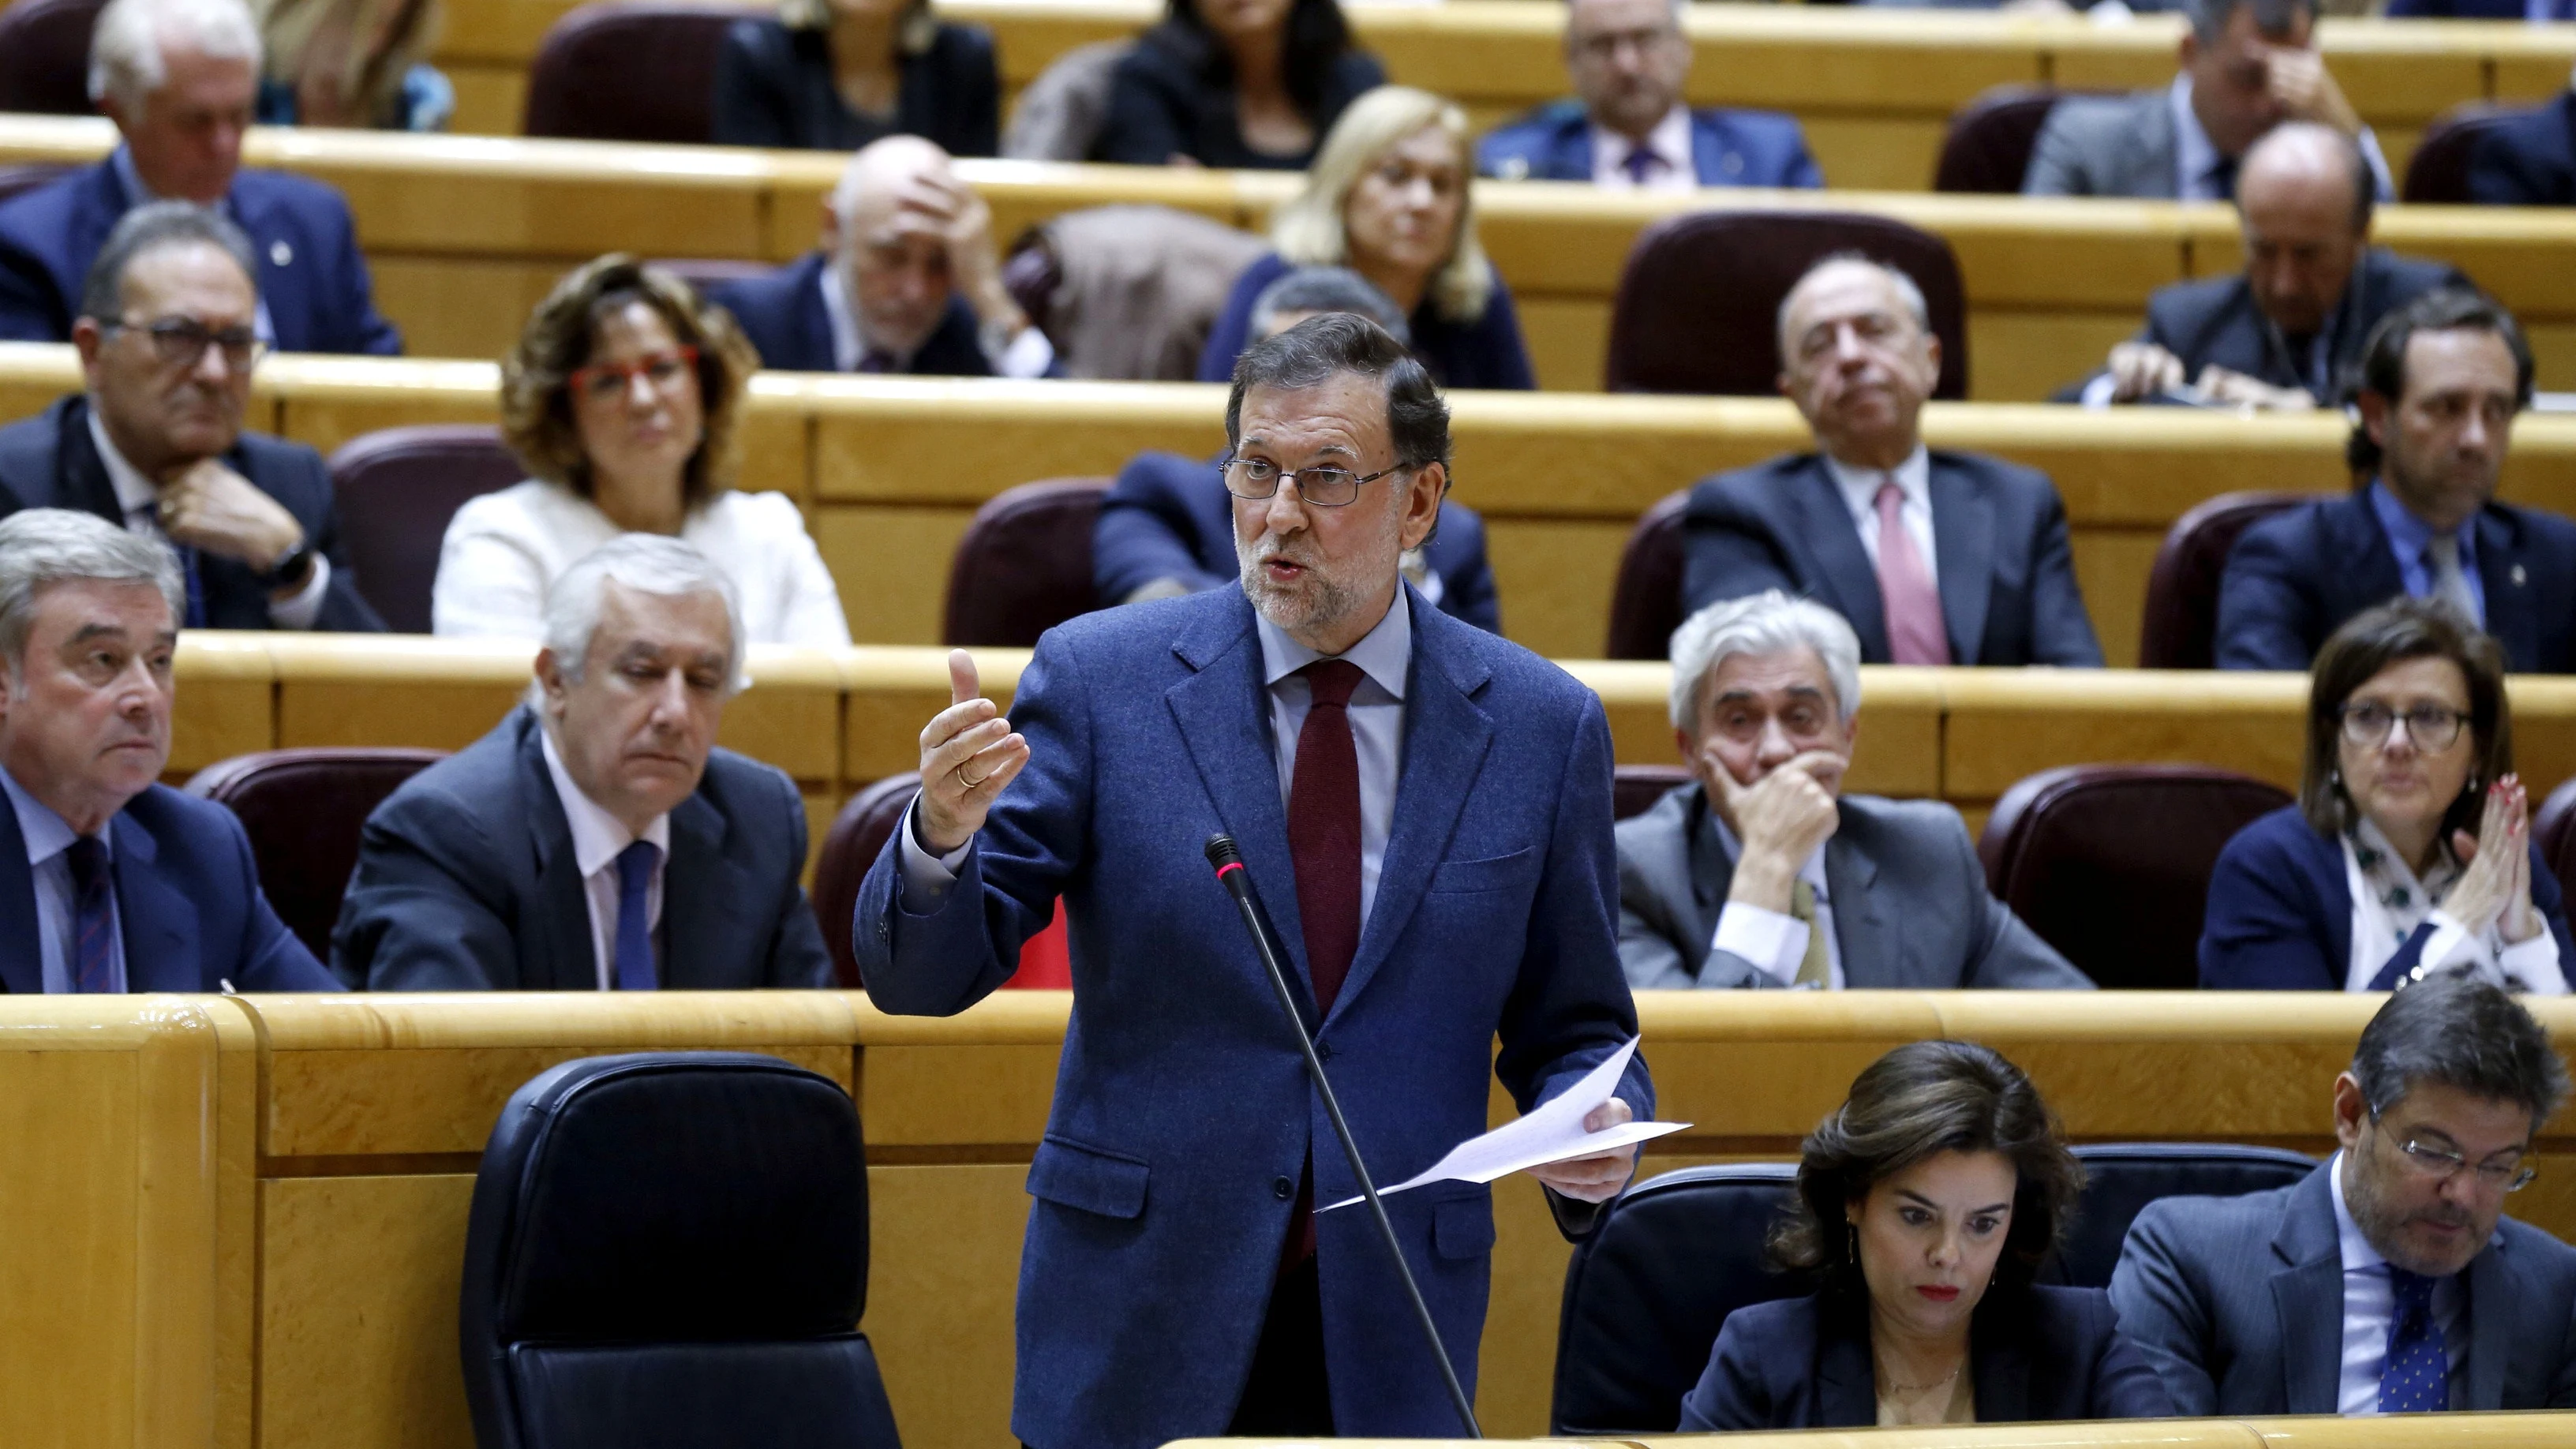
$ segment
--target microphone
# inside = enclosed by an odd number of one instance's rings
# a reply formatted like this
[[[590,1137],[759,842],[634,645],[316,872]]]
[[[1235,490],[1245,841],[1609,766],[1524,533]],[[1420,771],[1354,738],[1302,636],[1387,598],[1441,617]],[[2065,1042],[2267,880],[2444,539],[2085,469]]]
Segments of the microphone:
[[[1449,1397],[1469,1439],[1482,1439],[1480,1428],[1385,1211],[1376,1186],[1366,1168],[1290,986],[1281,951],[1274,940],[1234,838],[1221,831],[1208,837],[1204,851],[1220,882],[1234,900],[1269,977],[1341,1147],[1409,1299],[1419,1325],[1440,1370]]]

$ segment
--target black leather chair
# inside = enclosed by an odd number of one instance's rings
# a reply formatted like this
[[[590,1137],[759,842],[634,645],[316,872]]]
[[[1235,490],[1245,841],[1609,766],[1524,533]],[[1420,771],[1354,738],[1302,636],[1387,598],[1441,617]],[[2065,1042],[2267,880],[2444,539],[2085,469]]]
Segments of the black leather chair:
[[[2535,814],[2532,822],[2533,838],[2566,893],[2576,897],[2576,778],[2555,787]]]
[[[1933,190],[1954,193],[2019,194],[2040,132],[2062,93],[2051,87],[2015,84],[1989,88],[1951,115],[1937,162]]]
[[[2228,554],[2244,531],[2265,518],[2317,497],[2312,494],[2270,491],[2248,491],[2220,495],[2191,508],[2170,528],[2152,564],[2143,613],[2140,667],[2158,669],[2206,669],[2214,667],[2219,593]]]
[[[1614,820],[1625,820],[1645,812],[1672,789],[1689,781],[1691,776],[1687,768],[1677,764],[1632,764],[1616,766],[1614,770]]]
[[[480,1449],[693,1449],[710,1444],[755,1444],[774,1449],[899,1449],[896,1429],[869,1342],[856,1328],[864,1307],[869,1231],[861,1128],[851,1100],[832,1080],[772,1057],[727,1053],[656,1053],[572,1060],[522,1085],[503,1110],[483,1156],[470,1210],[460,1303],[460,1348],[472,1422]]]
[[[91,34],[105,0],[17,0],[0,11],[0,111],[78,115],[92,114],[93,107],[87,92],[87,63]]]
[[[393,632],[430,633],[433,588],[444,535],[456,511],[473,498],[509,487],[526,477],[525,469],[503,444],[497,428],[479,423],[388,428],[354,438],[329,459],[337,512],[356,587]]]
[[[2474,204],[2468,188],[2468,171],[2477,145],[2484,135],[2528,113],[2528,109],[2472,101],[2445,112],[2425,129],[2403,177],[2400,198],[2406,204]]]
[[[375,808],[415,774],[446,756],[446,751],[397,747],[343,748],[310,747],[251,753],[212,763],[185,782],[185,793],[222,803],[242,819],[263,891],[284,923],[323,961],[329,961],[331,934],[360,851],[362,825]]]
[[[601,0],[566,13],[546,32],[530,65],[522,131],[527,136],[694,144],[710,140],[716,67],[725,32],[738,20],[771,14],[769,7],[676,0]]]
[[[835,968],[836,981],[843,989],[864,989],[852,947],[851,932],[860,885],[921,786],[919,772],[906,772],[871,782],[845,803],[830,827],[816,861],[811,900]]]
[[[2085,1167],[2089,1179],[2058,1252],[2040,1269],[2040,1282],[2106,1289],[2130,1224],[2148,1203],[2166,1196],[2234,1196],[2286,1186],[2304,1179],[2318,1164],[2302,1154],[2279,1148],[2199,1143],[2131,1143],[2075,1146],[2072,1153]]]
[[[1092,570],[1092,531],[1111,478],[1088,477],[1035,482],[1008,489],[980,507],[959,543],[952,564],[944,610],[943,644],[970,647],[1032,647],[1045,630],[1096,607]]]
[[[1668,658],[1670,636],[1683,620],[1682,593],[1686,563],[1683,529],[1689,489],[1664,495],[1640,517],[1623,549],[1615,580],[1604,658],[1660,661]]]

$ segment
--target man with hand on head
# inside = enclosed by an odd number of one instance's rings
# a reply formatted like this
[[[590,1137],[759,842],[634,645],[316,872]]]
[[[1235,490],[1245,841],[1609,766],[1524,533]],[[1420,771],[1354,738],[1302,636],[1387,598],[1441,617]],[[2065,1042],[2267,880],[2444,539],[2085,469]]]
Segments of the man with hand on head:
[[[2121,1331],[2149,1358],[2184,1417],[2576,1409],[2576,1249],[2502,1213],[2507,1197],[2529,1183],[2534,1136],[2567,1097],[2568,1074],[2538,1022],[2499,987],[2462,976],[2437,976],[2395,992],[2372,1018],[2331,1095],[2337,1154],[2295,1186],[2230,1198],[2168,1197],[2149,1204],[2131,1224],[2110,1288]]]
[[[976,693],[972,661],[952,653],[954,703],[922,731],[923,791],[863,883],[852,929],[873,1003],[891,1013],[952,1015],[999,987],[1061,894],[1070,933],[1074,1012],[1050,1124],[1030,1170],[1013,1432],[1036,1449],[1139,1449],[1206,1434],[1445,1436],[1459,1427],[1367,1213],[1312,1211],[1357,1192],[1245,925],[1203,853],[1211,832],[1230,833],[1275,925],[1291,985],[1374,1176],[1399,1182],[1484,1130],[1494,1076],[1524,1111],[1565,1090],[1637,1032],[1615,949],[1608,726],[1597,696],[1532,653],[1447,617],[1402,581],[1399,557],[1430,532],[1447,482],[1448,412],[1424,368],[1373,322],[1334,312],[1251,346],[1238,361],[1227,417],[1239,587],[1085,615],[1042,635],[1007,720]],[[1467,1392],[1472,1393],[1493,1233],[1489,1187],[1446,1182],[1386,1199],[1386,1212]],[[1535,1169],[1565,1225],[1582,1231],[1632,1171],[1633,1147]],[[1587,1115],[1595,1132],[1652,1110],[1651,1084],[1633,1061],[1617,1097]]]
[[[43,507],[76,509],[176,545],[187,585],[181,623],[193,628],[377,631],[384,625],[356,590],[337,531],[328,467],[314,449],[243,430],[253,370],[264,350],[254,334],[255,268],[246,237],[218,215],[184,203],[156,203],[128,213],[97,254],[73,332],[87,386],[36,417],[0,429],[0,511]]]
[[[36,508],[0,521],[0,794],[0,987],[11,994],[339,990],[339,985],[275,914],[262,892],[245,830],[229,810],[156,783],[169,759],[174,684],[172,668],[183,598],[178,564],[164,545],[81,513]]]
[[[796,785],[778,770],[713,746],[725,700],[744,687],[740,609],[731,577],[684,542],[656,535],[626,534],[578,560],[550,588],[531,697],[482,740],[411,778],[369,817],[333,941],[333,969],[353,986],[384,990],[651,990],[829,986],[831,966],[801,885],[807,821]]]
[[[762,276],[708,285],[706,297],[730,310],[768,369],[797,371],[1030,378],[1062,375],[1051,343],[1018,306],[1003,283],[986,202],[956,176],[946,151],[921,137],[896,134],[855,153],[825,205],[820,247],[800,260]]]
[[[1771,591],[1701,609],[1673,637],[1671,710],[1677,743],[1695,778],[1616,828],[1620,875],[1620,955],[1633,989],[1745,987],[1931,989],[1974,987],[2090,989],[2093,984],[1988,892],[1983,869],[1959,813],[1947,804],[1842,794],[1858,731],[1859,643],[1842,617],[1815,603]]]

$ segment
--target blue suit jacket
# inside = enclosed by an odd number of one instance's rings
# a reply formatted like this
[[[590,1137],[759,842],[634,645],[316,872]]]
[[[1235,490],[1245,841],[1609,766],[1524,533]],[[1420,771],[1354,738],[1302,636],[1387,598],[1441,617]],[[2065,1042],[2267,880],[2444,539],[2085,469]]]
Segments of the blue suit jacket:
[[[1149,451],[1133,458],[1104,497],[1094,534],[1093,569],[1100,607],[1110,607],[1157,578],[1180,578],[1196,591],[1232,586],[1237,582],[1231,502],[1212,462],[1195,461],[1170,453]],[[1489,632],[1500,633],[1497,599],[1488,560],[1481,517],[1461,504],[1444,501],[1425,556],[1441,585],[1440,610]]]
[[[1798,121],[1787,114],[1767,111],[1711,108],[1691,111],[1692,160],[1699,186],[1822,188],[1825,179],[1808,151]],[[1479,142],[1477,157],[1480,174],[1507,180],[1593,181],[1593,157],[1587,113],[1581,101],[1569,99],[1548,103],[1497,127]]]
[[[229,808],[155,784],[112,817],[108,828],[128,985],[135,992],[215,993],[228,981],[238,991],[336,991],[342,988],[276,915],[262,892],[246,832]],[[0,797],[0,987],[13,994],[40,994],[44,991],[33,876],[19,822],[5,795]]]
[[[2199,953],[2201,987],[2270,990],[2344,990],[2351,951],[2351,898],[2341,845],[2317,832],[2294,805],[2260,817],[2229,841],[2212,871]],[[2576,963],[2576,941],[2571,941],[2560,884],[2535,843],[2530,847],[2532,904],[2557,938],[2561,962]],[[2413,969],[2434,928],[2428,921],[2407,938],[2380,971],[2372,989],[2389,989],[2397,977]]]
[[[1877,1420],[1874,1370],[1866,1316],[1832,1309],[1817,1295],[1741,1307],[1726,1317],[1704,1375],[1682,1404],[1682,1432],[1874,1426]],[[2032,1286],[2027,1324],[2004,1329],[1982,1308],[1972,1329],[1971,1366],[1976,1418],[1985,1423],[2168,1417],[2174,1413],[2169,1395],[2136,1347],[2118,1335],[2110,1300],[2102,1289]]]
[[[2387,18],[2472,19],[2521,21],[2527,19],[2527,8],[2523,0],[2391,0],[2384,13]]]
[[[2543,206],[2576,206],[2576,91],[2568,91],[2524,114],[2512,117],[2479,139],[2473,151],[2466,181],[2473,202],[2486,205]]]
[[[1224,1430],[1240,1398],[1273,1283],[1300,1173],[1311,1160],[1318,1203],[1356,1191],[1242,921],[1201,853],[1211,831],[1233,834],[1283,941],[1301,1010],[1314,1017],[1254,611],[1231,589],[1088,614],[1042,636],[1010,714],[1032,757],[994,809],[935,914],[901,909],[896,840],[865,877],[854,919],[856,955],[876,1006],[898,1014],[951,1015],[997,988],[1063,895],[1075,1002],[1050,1121],[1027,1178],[1033,1207],[1022,1264],[1014,1432],[1038,1448],[1137,1449]],[[1523,1110],[1561,1091],[1637,1030],[1616,954],[1609,736],[1598,698],[1537,655],[1444,616],[1406,588],[1414,641],[1404,755],[1380,884],[1346,981],[1316,1034],[1357,1140],[1379,1180],[1403,1181],[1487,1126],[1489,1076],[1499,1076]],[[1349,1209],[1317,1217],[1324,1334],[1334,1421],[1344,1435],[1441,1436],[1456,1427],[1433,1365],[1363,1212]],[[1495,1232],[1488,1187],[1450,1182],[1388,1198],[1386,1208],[1446,1344],[1471,1393]],[[1642,1118],[1653,1098],[1640,1064],[1621,1091]]]
[[[1442,317],[1427,294],[1409,320],[1411,350],[1443,389],[1534,390],[1537,385],[1509,291],[1497,275],[1482,316],[1464,324]],[[1211,331],[1199,365],[1198,381],[1230,382],[1237,357],[1249,344],[1251,311],[1262,289],[1294,269],[1285,259],[1273,252],[1254,261],[1238,278]]]
[[[819,250],[761,276],[709,285],[706,297],[728,309],[759,353],[763,368],[788,371],[835,372],[832,330],[820,287],[827,256]],[[974,312],[962,298],[952,295],[940,322],[902,371],[906,374],[932,376],[991,376],[993,369],[982,348]]]
[[[2222,574],[2214,658],[2220,669],[2306,670],[2327,638],[2351,616],[2405,592],[2389,539],[2363,489],[2301,505],[2251,526],[2236,542]],[[2499,641],[2512,672],[2576,673],[2576,522],[2542,511],[2491,502],[2476,519],[2476,555],[2484,592],[2487,631]]]
[[[1959,665],[2016,666],[2030,664],[2100,667],[2104,661],[2072,569],[2068,525],[2062,503],[2046,475],[1998,459],[1935,450],[1930,454],[1935,570],[1952,660]],[[1712,477],[1694,486],[1685,516],[1684,611],[1774,588],[1815,599],[1843,614],[1859,635],[1865,663],[1887,663],[1891,656],[1877,576],[1837,485],[1820,456],[1802,453]]]
[[[381,990],[596,990],[597,952],[569,826],[543,758],[535,712],[522,704],[481,740],[408,780],[369,817],[333,939],[333,970],[353,987]],[[662,989],[740,989],[830,986],[831,966],[799,879],[806,857],[806,820],[795,784],[773,768],[720,749],[712,751],[698,790],[672,811],[660,934]]]
[[[260,263],[257,287],[283,352],[393,354],[401,352],[400,333],[375,310],[368,271],[358,248],[349,209],[337,190],[300,176],[246,169],[237,172],[227,203],[232,217],[251,238]],[[0,204],[0,340],[68,342],[88,270],[111,229],[131,205],[110,158]]]
[[[2344,1279],[2329,1177],[2332,1160],[2295,1185],[2231,1198],[2169,1197],[2149,1203],[2130,1226],[2110,1288],[2119,1323],[2163,1380],[2181,1416],[2330,1415],[2339,1411]],[[2576,1251],[2538,1229],[2505,1217],[2495,1237],[2466,1268],[2468,1351],[2451,1387],[2453,1408],[2480,1411],[2576,1407]]]

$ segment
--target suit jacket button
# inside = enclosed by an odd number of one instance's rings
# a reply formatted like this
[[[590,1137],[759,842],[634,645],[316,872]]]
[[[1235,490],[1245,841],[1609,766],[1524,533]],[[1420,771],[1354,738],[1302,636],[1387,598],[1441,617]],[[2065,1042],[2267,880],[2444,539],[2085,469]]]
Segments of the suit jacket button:
[[[1283,1176],[1275,1179],[1273,1185],[1273,1192],[1276,1199],[1283,1201],[1291,1200],[1295,1194],[1295,1183],[1290,1179]]]
[[[1332,1049],[1328,1043],[1318,1042],[1315,1045],[1318,1060],[1322,1062],[1330,1062],[1333,1054]]]

